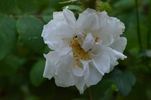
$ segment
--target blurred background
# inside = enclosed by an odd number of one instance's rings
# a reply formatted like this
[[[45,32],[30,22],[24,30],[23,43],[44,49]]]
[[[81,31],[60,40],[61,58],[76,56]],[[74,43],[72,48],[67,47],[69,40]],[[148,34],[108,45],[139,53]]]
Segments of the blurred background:
[[[71,1],[63,0],[0,0],[0,100],[151,100],[151,0],[98,0],[97,3],[96,8],[101,11],[106,10],[110,16],[114,16],[118,18],[126,24],[126,30],[124,36],[126,36],[128,40],[128,44],[125,53],[128,57],[125,61],[120,61],[120,64],[110,73],[105,75],[102,81],[98,84],[87,89],[83,95],[80,95],[75,87],[65,88],[57,87],[54,82],[54,79],[50,80],[45,79],[42,77],[43,71],[45,64],[45,60],[43,54],[49,51],[48,47],[44,43],[41,37],[43,26],[45,24],[52,19],[52,13],[55,11],[59,11],[65,8],[72,10],[77,15],[81,12],[87,7],[94,6],[89,3],[89,0],[69,0]]]

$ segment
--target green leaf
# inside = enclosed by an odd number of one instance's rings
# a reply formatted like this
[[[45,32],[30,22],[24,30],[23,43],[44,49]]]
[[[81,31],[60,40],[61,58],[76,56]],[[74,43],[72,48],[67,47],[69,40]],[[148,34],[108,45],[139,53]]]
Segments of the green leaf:
[[[114,70],[112,74],[111,72],[111,79],[115,84],[121,93],[126,96],[127,95],[128,95],[131,90],[133,85],[135,84],[136,80],[134,75],[130,72],[123,72],[119,70],[115,70],[115,72]]]
[[[115,9],[116,8],[120,10],[119,11],[130,9],[134,7],[135,5],[135,0],[119,0],[118,2],[114,4]],[[120,8],[121,9],[119,9],[119,8]]]
[[[5,13],[11,13],[15,10],[16,6],[16,0],[0,0],[0,12]]]
[[[98,1],[97,5],[97,9],[102,11],[106,10],[104,11],[111,12],[112,10],[112,9],[109,3],[107,2]]]
[[[43,11],[42,17],[45,22],[46,23],[47,23],[52,19],[53,11],[51,9],[47,9]]]
[[[61,4],[58,3],[62,1],[63,0],[51,0],[50,6],[53,8],[57,8],[57,9],[61,7]]]
[[[16,23],[14,19],[9,17],[0,15],[0,44],[1,42],[0,47],[0,60],[4,58],[6,56],[12,51],[15,46],[16,42],[16,26],[15,28]]]
[[[6,58],[0,61],[0,63],[1,67],[0,65],[0,75],[5,76],[9,75],[8,76],[10,75],[11,76],[15,74],[17,72],[18,68],[19,68],[25,63],[25,59],[23,59],[13,55],[9,55],[11,56],[4,57]]]
[[[30,77],[31,83],[35,86],[39,86],[43,81],[43,74],[44,66],[45,64],[43,60],[40,60],[36,63],[35,63],[30,72]]]
[[[16,0],[16,4],[20,11],[21,10],[23,12],[35,12],[37,10],[36,7],[37,9],[36,0]]]
[[[105,98],[106,93],[108,89],[110,89],[113,83],[109,78],[108,80],[105,76],[98,84],[91,87],[90,86],[92,93],[93,99],[96,100],[103,100],[101,99]]]
[[[17,29],[19,33],[19,37],[22,42],[27,46],[33,50],[37,52],[41,52],[44,46],[44,45],[41,35],[43,27],[43,23],[38,19],[32,16],[25,16],[21,18],[17,21]]]
[[[104,96],[99,99],[100,100],[113,100],[113,94],[114,90],[113,92],[112,88],[108,88],[105,92],[104,90]]]

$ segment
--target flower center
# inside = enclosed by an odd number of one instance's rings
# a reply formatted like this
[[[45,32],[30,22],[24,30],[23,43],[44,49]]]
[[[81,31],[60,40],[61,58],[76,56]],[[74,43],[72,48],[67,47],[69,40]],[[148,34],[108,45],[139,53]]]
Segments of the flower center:
[[[79,42],[80,41],[76,35],[75,38],[74,36],[70,43],[70,47],[72,48],[73,55],[77,65],[80,65],[80,60],[87,60],[91,59],[91,55],[89,51],[85,51],[81,46]]]

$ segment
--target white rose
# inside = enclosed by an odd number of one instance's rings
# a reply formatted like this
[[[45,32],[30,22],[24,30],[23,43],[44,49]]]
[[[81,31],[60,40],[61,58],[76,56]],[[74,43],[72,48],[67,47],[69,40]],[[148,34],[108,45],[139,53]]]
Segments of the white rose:
[[[42,36],[46,44],[54,51],[50,51],[49,53],[45,55],[46,61],[46,63],[43,76],[46,78],[50,79],[54,77],[56,85],[59,86],[63,87],[76,86],[80,92],[81,93],[83,93],[86,88],[96,84],[100,81],[105,73],[109,73],[114,67],[114,66],[118,64],[117,60],[126,58],[126,56],[122,54],[124,50],[127,43],[127,39],[124,37],[120,37],[123,32],[125,28],[124,24],[121,21],[114,17],[109,17],[105,11],[103,12],[98,12],[92,9],[87,9],[82,13],[79,16],[77,20],[76,19],[74,15],[70,10],[66,9],[65,9],[61,12],[54,12],[53,14],[53,18],[48,24],[44,26],[42,34]]]

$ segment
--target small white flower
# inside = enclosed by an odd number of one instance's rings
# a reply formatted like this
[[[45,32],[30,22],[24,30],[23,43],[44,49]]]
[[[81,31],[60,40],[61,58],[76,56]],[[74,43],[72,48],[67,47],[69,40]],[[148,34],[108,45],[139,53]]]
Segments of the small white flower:
[[[151,57],[151,50],[146,50],[145,53],[147,57]]]
[[[126,58],[126,56],[122,54],[124,50],[127,43],[127,39],[121,36],[125,28],[124,24],[121,21],[114,17],[109,17],[105,11],[103,12],[96,12],[95,10],[91,9],[87,9],[82,13],[79,16],[77,20],[76,19],[71,11],[67,9],[65,9],[61,12],[54,12],[53,15],[53,20],[52,20],[46,25],[44,27],[43,31],[42,36],[45,42],[49,47],[50,48],[54,50],[45,55],[46,61],[46,63],[43,76],[46,78],[50,79],[54,77],[56,85],[59,86],[63,87],[76,86],[80,92],[81,93],[83,93],[86,88],[96,84],[100,81],[105,73],[109,73],[114,67],[114,66],[118,64],[117,60]]]

